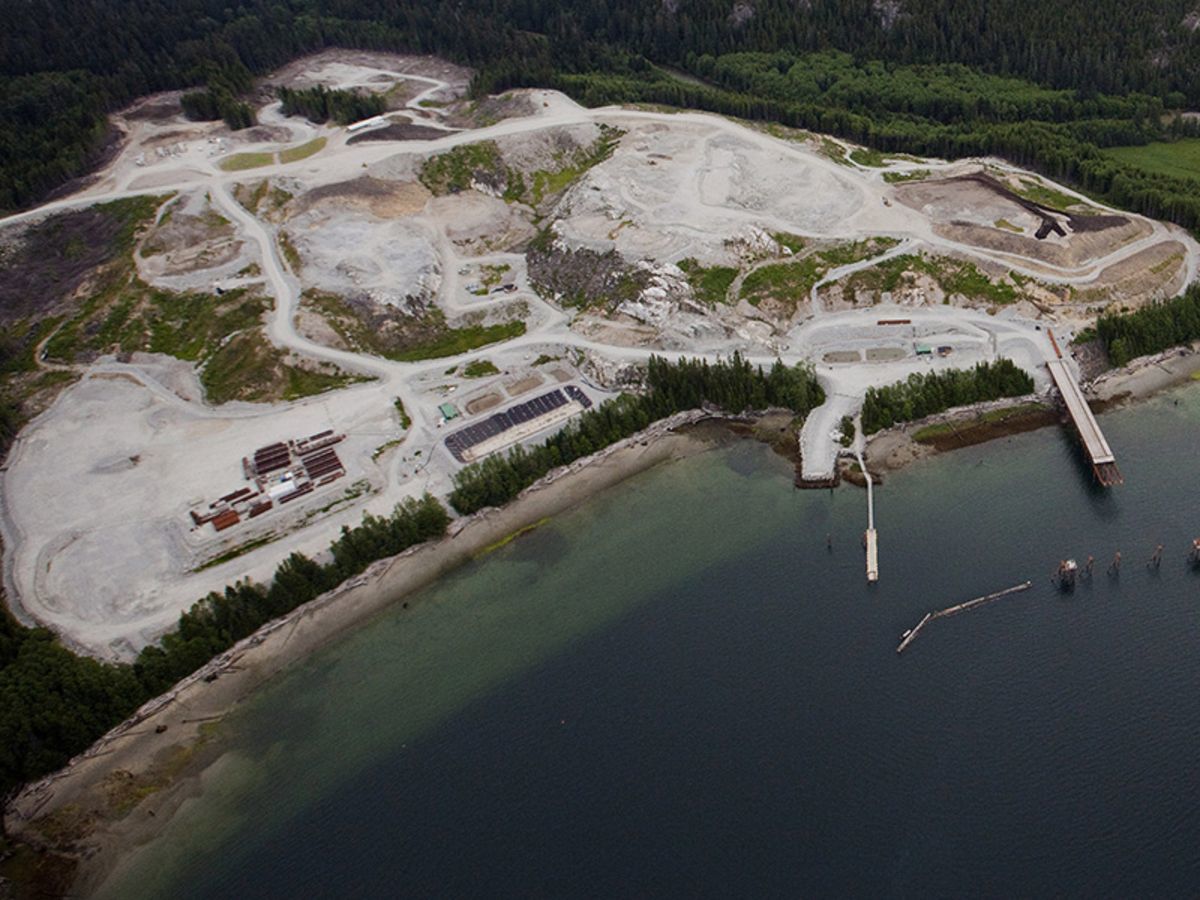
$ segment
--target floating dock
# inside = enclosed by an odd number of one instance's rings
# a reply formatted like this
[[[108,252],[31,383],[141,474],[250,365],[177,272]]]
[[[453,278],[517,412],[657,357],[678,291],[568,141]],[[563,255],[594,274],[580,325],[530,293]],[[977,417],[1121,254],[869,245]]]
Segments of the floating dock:
[[[877,531],[873,528],[869,528],[866,533],[866,572],[868,583],[874,583],[878,581],[878,572]]]

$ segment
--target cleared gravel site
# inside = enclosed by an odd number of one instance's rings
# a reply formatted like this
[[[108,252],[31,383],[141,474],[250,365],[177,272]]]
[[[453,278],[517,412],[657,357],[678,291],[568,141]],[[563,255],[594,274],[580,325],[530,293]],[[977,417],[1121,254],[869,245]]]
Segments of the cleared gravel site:
[[[219,293],[246,287],[272,300],[260,333],[275,348],[369,381],[284,403],[205,405],[197,380],[205,368],[162,356],[102,357],[21,433],[3,476],[3,529],[8,597],[22,618],[44,622],[88,653],[125,659],[169,628],[196,599],[240,577],[263,579],[293,550],[319,555],[344,525],[426,491],[445,495],[460,464],[446,448],[446,435],[562,383],[599,402],[618,393],[649,355],[718,357],[738,350],[756,362],[812,362],[830,398],[799,434],[806,473],[831,473],[841,447],[833,439],[840,417],[857,414],[865,390],[925,370],[1009,357],[1045,383],[1046,329],[1066,340],[1110,302],[1135,305],[1175,293],[1197,273],[1197,244],[1178,229],[1096,204],[997,160],[892,162],[883,169],[846,164],[818,140],[787,140],[711,114],[583,107],[552,91],[522,91],[476,103],[463,99],[470,72],[427,58],[332,51],[288,66],[264,84],[257,128],[232,134],[218,123],[187,123],[168,94],[142,102],[117,118],[126,135],[122,151],[86,191],[0,223],[0,237],[55,214],[113,198],[155,194],[162,204],[134,250],[138,276],[154,289]],[[327,432],[346,436],[336,449],[346,474],[291,503],[218,533],[189,514],[247,483],[241,462],[261,446]],[[385,94],[397,119],[360,142],[343,127],[284,117],[269,88],[282,85],[354,88]],[[1036,206],[1014,193],[1031,183],[1071,201],[1061,209]],[[949,348],[935,359],[916,351],[920,343]],[[541,441],[551,428],[519,438]]]

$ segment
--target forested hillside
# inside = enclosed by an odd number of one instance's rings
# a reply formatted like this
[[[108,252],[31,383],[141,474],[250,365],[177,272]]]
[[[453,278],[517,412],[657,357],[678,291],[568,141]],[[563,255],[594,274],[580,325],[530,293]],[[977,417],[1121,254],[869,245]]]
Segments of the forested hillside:
[[[333,45],[438,53],[479,68],[478,90],[539,83],[564,87],[584,99],[670,99],[757,116],[781,116],[788,106],[820,107],[828,120],[794,109],[791,118],[897,149],[922,150],[928,122],[940,127],[935,145],[966,153],[989,147],[1106,192],[1116,182],[1118,203],[1148,192],[1182,194],[1178,182],[1126,185],[1116,176],[1130,171],[1114,162],[1099,175],[1080,161],[1090,158],[1088,148],[1166,136],[1160,111],[1200,106],[1200,42],[1193,0],[1035,2],[1031,0],[485,0],[470,3],[447,0],[248,0],[235,6],[214,0],[30,0],[8,6],[0,48],[0,208],[28,205],[93,162],[106,136],[102,113],[149,91],[207,85],[213,107],[250,78],[302,53]],[[834,48],[855,54],[845,65],[877,81],[860,92],[861,77],[831,72],[824,62],[816,79],[796,78],[811,53]],[[682,91],[651,63],[709,78],[725,92]],[[977,116],[987,123],[1003,122],[1028,134],[975,133]],[[957,97],[924,93],[928,80],[958,83]],[[890,119],[879,134],[852,116]],[[1086,123],[1046,132],[1042,124]],[[923,68],[950,62],[970,69]]]

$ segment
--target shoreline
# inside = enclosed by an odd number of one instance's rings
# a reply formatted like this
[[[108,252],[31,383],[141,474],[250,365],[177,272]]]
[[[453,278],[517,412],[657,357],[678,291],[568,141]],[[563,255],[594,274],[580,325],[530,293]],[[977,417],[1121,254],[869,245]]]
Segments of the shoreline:
[[[727,417],[701,409],[675,415],[591,456],[549,473],[502,508],[489,508],[452,521],[445,537],[372,564],[365,572],[260,629],[145,705],[57,772],[22,788],[4,807],[7,834],[54,864],[43,874],[63,890],[89,895],[102,885],[125,857],[154,837],[162,823],[200,789],[204,772],[221,756],[220,740],[210,740],[213,727],[263,684],[288,667],[398,603],[457,568],[483,556],[509,540],[601,492],[662,463],[700,453],[719,445],[718,435],[699,432],[705,422],[724,422]]]
[[[865,456],[871,474],[899,471],[916,462],[964,447],[987,443],[1008,436],[1063,423],[1064,419],[1057,405],[1050,399],[1052,393],[1030,395],[957,408],[882,430],[867,438]],[[1160,393],[1200,380],[1200,342],[1135,360],[1123,368],[1108,370],[1084,385],[1084,394],[1094,411],[1101,413],[1127,404],[1146,400]],[[913,436],[922,430],[939,426],[948,426],[953,439],[931,438],[921,441]],[[985,415],[1012,411],[1014,415],[994,421],[985,420]],[[1030,406],[1029,410],[1020,412],[1021,406]]]
[[[365,572],[257,631],[140,709],[57,772],[23,788],[4,808],[6,829],[28,855],[38,856],[39,885],[87,895],[95,891],[160,830],[160,825],[203,789],[205,774],[224,754],[220,739],[212,739],[212,729],[266,681],[399,602],[462,565],[483,556],[606,489],[662,463],[704,452],[720,444],[720,436],[699,430],[713,423],[724,433],[765,440],[754,428],[728,428],[737,418],[698,409],[674,415],[594,455],[549,473],[504,507],[487,509],[452,521],[444,538],[372,564]],[[1046,400],[1041,396],[1016,398],[952,410],[876,433],[866,443],[870,471],[894,472],[920,459],[1050,424],[1045,408],[1033,414],[1038,421],[1030,425],[1021,413],[988,429],[981,438],[944,446],[914,441],[913,433],[940,423],[965,424],[964,433],[986,413]],[[1200,371],[1200,352],[1182,347],[1103,374],[1086,388],[1089,398],[1105,408],[1143,399],[1193,380]]]

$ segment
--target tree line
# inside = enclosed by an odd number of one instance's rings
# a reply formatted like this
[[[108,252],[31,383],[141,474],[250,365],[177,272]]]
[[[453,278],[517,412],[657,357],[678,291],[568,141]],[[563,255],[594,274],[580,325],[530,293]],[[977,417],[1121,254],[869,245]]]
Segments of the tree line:
[[[782,109],[804,127],[831,132],[887,150],[955,155],[997,152],[1081,184],[1116,202],[1189,224],[1197,217],[1177,179],[1147,180],[1088,151],[1118,140],[1137,143],[1170,133],[1146,105],[1139,113],[1113,99],[1133,94],[1173,111],[1200,103],[1200,34],[1183,26],[1192,0],[1159,0],[1131,5],[1113,0],[1048,4],[1027,0],[907,0],[897,15],[873,0],[759,0],[732,14],[729,0],[674,0],[663,5],[632,0],[495,0],[470,5],[450,0],[364,0],[353,4],[303,0],[247,0],[234,6],[215,0],[181,0],[165,6],[158,0],[31,0],[6,10],[6,28],[0,31],[0,208],[26,205],[94,163],[108,135],[103,113],[149,92],[201,86],[187,102],[191,112],[245,123],[238,85],[301,54],[333,46],[439,54],[479,68],[474,93],[516,85],[562,86],[579,98],[680,103],[758,118],[778,118]],[[811,57],[830,48],[845,50],[877,83],[866,90],[842,76],[828,91],[829,70]],[[743,54],[775,58],[778,78],[760,70],[749,85]],[[669,66],[711,82],[710,93],[667,76],[656,66]],[[820,96],[796,92],[806,68],[811,68]],[[930,93],[921,66],[943,87]],[[871,129],[882,109],[892,121]],[[957,95],[944,87],[955,78],[963,83]],[[1047,132],[1046,123],[1071,126]],[[938,74],[947,63],[963,67]]]
[[[1180,297],[1146,306],[1128,313],[1113,312],[1103,314],[1097,321],[1096,331],[1114,365],[1123,366],[1134,358],[1155,353],[1200,339],[1200,285],[1192,284]]]
[[[295,552],[279,565],[269,587],[244,580],[203,598],[181,615],[177,628],[165,635],[159,644],[145,647],[132,664],[113,665],[70,652],[48,629],[21,627],[6,611],[0,612],[0,797],[60,767],[141,706],[271,620],[285,614],[366,569],[373,562],[443,535],[450,518],[445,508],[434,497],[404,500],[389,516],[365,516],[359,527],[345,527],[330,549],[331,560],[324,565]]]
[[[735,413],[772,407],[788,408],[801,418],[825,401],[811,365],[787,366],[778,360],[767,370],[752,365],[736,352],[730,359],[713,362],[687,358],[674,363],[653,355],[648,363],[643,394],[623,394],[588,411],[540,445],[529,449],[519,445],[504,455],[495,455],[464,468],[456,476],[450,502],[459,513],[467,514],[489,506],[501,506],[551,470],[598,451],[629,436],[674,413],[710,405]]]
[[[381,114],[386,110],[386,103],[383,95],[347,90],[333,90],[320,85],[312,88],[300,89],[280,88],[279,92],[284,116],[303,116],[318,124],[332,120],[342,126]]]
[[[913,421],[950,408],[1003,398],[1023,396],[1034,390],[1034,379],[1008,359],[1003,358],[990,363],[981,363],[972,368],[913,374],[906,380],[887,386],[867,389],[861,416],[864,433],[871,434],[901,422]]]
[[[955,66],[925,71],[925,93],[901,104],[881,86],[898,75],[895,67],[860,64],[877,86],[844,94],[832,89],[812,99],[791,90],[789,80],[749,77],[742,67],[762,65],[763,60],[740,54],[737,66],[713,69],[735,87],[683,81],[659,70],[594,73],[552,73],[549,84],[591,106],[634,101],[708,110],[730,116],[778,123],[794,128],[835,135],[887,153],[907,153],[945,158],[996,155],[1082,189],[1113,205],[1195,229],[1200,228],[1200,178],[1151,173],[1104,155],[1102,148],[1197,136],[1197,122],[1168,113],[1157,98],[1133,96],[1116,100],[1071,92],[1066,96],[1042,91],[1027,83],[1024,94],[990,79],[969,79],[952,92],[945,89],[957,79]],[[510,87],[534,83],[511,70],[501,84]],[[1024,117],[1040,111],[1054,118],[1043,120]],[[789,63],[793,68],[813,62],[809,57]],[[993,88],[1004,97],[993,98]]]
[[[61,766],[142,705],[261,627],[365,570],[373,562],[444,534],[450,517],[438,500],[427,495],[400,503],[389,517],[366,515],[358,527],[344,527],[323,564],[294,552],[278,566],[269,586],[244,580],[204,597],[180,616],[178,625],[157,644],[145,647],[132,664],[113,665],[71,653],[48,629],[22,627],[6,613],[0,614],[0,797]],[[654,356],[648,364],[644,394],[625,394],[583,414],[576,422],[533,450],[520,449],[462,470],[451,499],[460,513],[503,503],[552,468],[588,455],[672,413],[711,404],[734,412],[784,406],[802,417],[825,399],[810,365],[787,366],[778,361],[765,371],[736,354],[726,361],[683,360],[675,364]]]

